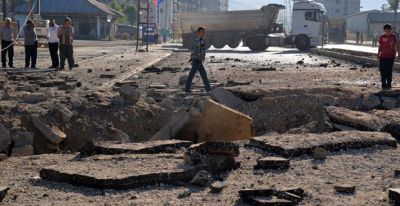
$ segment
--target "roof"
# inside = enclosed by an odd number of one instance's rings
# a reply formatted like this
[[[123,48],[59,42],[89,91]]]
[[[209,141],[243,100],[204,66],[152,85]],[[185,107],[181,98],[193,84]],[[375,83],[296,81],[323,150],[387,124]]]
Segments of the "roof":
[[[110,15],[116,17],[120,17],[125,15],[118,11],[117,11],[106,5],[96,0],[41,0],[41,13],[46,14],[69,15]],[[28,6],[29,8],[28,2],[20,5],[15,8],[16,13],[28,13],[29,11]]]
[[[394,18],[395,18],[394,12],[381,12],[377,13],[370,13],[368,16],[368,21],[372,23],[390,23],[394,22]],[[400,18],[400,14],[398,14],[398,21]]]
[[[347,17],[349,17],[356,16],[364,14],[376,13],[380,13],[382,11],[378,10],[367,10],[369,11],[364,11],[352,14]]]

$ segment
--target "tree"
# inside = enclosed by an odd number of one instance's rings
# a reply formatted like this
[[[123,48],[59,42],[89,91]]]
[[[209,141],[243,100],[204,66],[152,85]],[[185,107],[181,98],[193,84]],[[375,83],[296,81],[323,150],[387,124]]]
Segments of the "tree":
[[[388,0],[388,3],[391,10],[394,11],[394,26],[396,26],[397,20],[397,12],[399,8],[399,6],[400,0]]]
[[[113,9],[121,12],[122,11],[121,7],[117,1],[118,0],[112,0],[110,4],[110,7]]]
[[[382,4],[381,9],[382,12],[387,12],[391,11],[390,6],[387,4]]]
[[[137,21],[137,8],[134,6],[126,5],[128,6],[125,6],[124,14],[126,15],[127,22],[131,25],[136,25]]]

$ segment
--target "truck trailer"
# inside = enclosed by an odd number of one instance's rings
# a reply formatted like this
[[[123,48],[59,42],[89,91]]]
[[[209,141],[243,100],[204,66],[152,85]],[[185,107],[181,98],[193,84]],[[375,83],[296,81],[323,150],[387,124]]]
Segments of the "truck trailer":
[[[285,8],[283,5],[271,4],[264,6],[259,10],[227,11],[188,13],[182,13],[180,16],[180,25],[182,34],[183,44],[184,48],[190,48],[196,36],[196,29],[201,26],[207,28],[208,47],[213,46],[218,49],[225,47],[227,45],[231,48],[237,48],[243,41],[243,46],[247,46],[253,51],[261,51],[265,50],[270,46],[282,46],[291,45],[296,46],[299,50],[304,51],[316,46],[321,45],[324,40],[326,23],[325,22],[325,16],[326,10],[323,4],[317,3],[312,0],[298,0],[293,4],[292,25],[291,34],[286,34],[282,24],[277,23],[279,11]]]

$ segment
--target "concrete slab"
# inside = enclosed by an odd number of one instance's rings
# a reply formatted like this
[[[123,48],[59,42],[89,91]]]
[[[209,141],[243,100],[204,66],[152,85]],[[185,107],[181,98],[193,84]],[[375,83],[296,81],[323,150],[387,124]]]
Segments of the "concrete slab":
[[[77,186],[82,186],[103,189],[112,189],[121,190],[132,189],[147,186],[163,184],[174,184],[184,182],[189,182],[200,169],[185,164],[181,155],[163,154],[130,154],[128,155],[113,155],[115,156],[102,155],[85,158],[79,161],[71,161],[66,164],[50,166],[40,170],[40,174],[41,178],[52,181],[68,183]]]
[[[236,141],[249,139],[255,136],[254,126],[252,118],[237,111],[211,100],[209,100],[204,102],[201,106],[202,113],[198,123],[199,132],[198,137],[199,142],[212,141]]]
[[[250,140],[249,145],[260,148],[267,152],[269,152],[286,157],[295,157],[303,155],[312,155],[315,148],[322,148],[328,151],[334,151],[350,149],[361,149],[379,145],[391,147],[397,147],[397,142],[389,133],[369,132],[347,131],[349,132],[340,132],[320,134],[272,134],[272,135],[256,137]]]

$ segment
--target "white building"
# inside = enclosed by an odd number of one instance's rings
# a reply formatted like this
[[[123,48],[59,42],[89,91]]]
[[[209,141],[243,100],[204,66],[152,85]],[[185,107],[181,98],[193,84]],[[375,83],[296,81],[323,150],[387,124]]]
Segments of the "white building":
[[[324,4],[327,10],[327,14],[330,19],[335,19],[342,18],[346,16],[349,16],[356,13],[359,13],[361,8],[361,0],[316,0],[317,2],[322,3]]]

